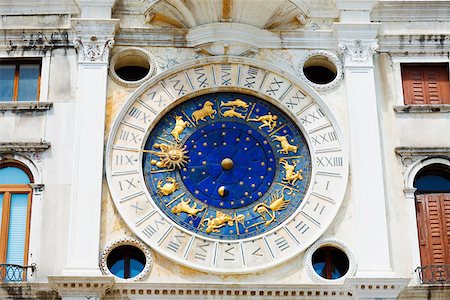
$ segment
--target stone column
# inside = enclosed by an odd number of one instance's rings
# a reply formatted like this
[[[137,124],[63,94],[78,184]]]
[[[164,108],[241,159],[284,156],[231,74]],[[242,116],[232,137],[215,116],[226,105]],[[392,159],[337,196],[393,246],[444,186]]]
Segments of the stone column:
[[[378,29],[378,24],[344,23],[336,23],[334,28],[339,44],[339,49],[342,53],[344,58],[344,72],[347,96],[350,142],[351,162],[351,195],[356,207],[355,211],[357,220],[355,229],[357,238],[358,270],[357,277],[388,277],[393,275],[391,268],[388,229],[386,211],[386,201],[383,171],[383,167],[379,120],[378,119],[377,99],[374,72],[373,55],[378,47],[376,38]]]
[[[99,267],[99,249],[101,210],[103,157],[107,77],[109,50],[114,45],[114,35],[118,25],[118,20],[106,19],[72,19],[75,32],[74,45],[78,52],[78,85],[76,111],[76,123],[74,141],[74,157],[72,158],[74,174],[72,187],[67,263],[62,275],[68,276],[96,276],[101,275]]]

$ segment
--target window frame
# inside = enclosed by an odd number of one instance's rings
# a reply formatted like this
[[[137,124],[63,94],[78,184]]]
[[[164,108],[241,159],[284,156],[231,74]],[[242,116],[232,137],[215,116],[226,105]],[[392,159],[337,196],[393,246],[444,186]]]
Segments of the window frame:
[[[0,103],[15,102],[40,102],[41,86],[42,71],[43,64],[42,57],[30,57],[28,58],[12,58],[10,59],[0,58],[0,65],[15,65],[14,81],[13,90],[13,96],[12,100],[6,101],[0,101]],[[39,71],[38,75],[37,84],[36,100],[26,101],[19,101],[18,98],[19,93],[20,67],[22,65],[30,65],[35,64],[39,65]]]

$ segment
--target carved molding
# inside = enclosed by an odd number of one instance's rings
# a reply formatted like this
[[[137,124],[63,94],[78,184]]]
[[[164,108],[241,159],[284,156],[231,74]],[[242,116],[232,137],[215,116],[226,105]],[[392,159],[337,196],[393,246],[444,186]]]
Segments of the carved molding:
[[[109,289],[113,286],[115,282],[115,278],[112,276],[48,276],[49,283],[50,283],[53,290],[57,292],[63,298],[67,297],[72,298],[77,296],[80,297],[84,297],[87,299],[94,298],[101,299]]]
[[[373,65],[373,60],[372,56],[378,49],[379,45],[377,44],[377,40],[358,40],[344,40],[340,41],[338,45],[339,51],[343,54],[346,67],[347,66],[353,65],[360,66],[369,66]]]
[[[393,107],[394,111],[398,113],[446,113],[450,112],[450,105],[446,104],[438,104],[436,105],[398,105]]]
[[[49,142],[42,141],[40,142],[0,142],[0,153],[7,153],[28,152],[42,152],[50,148],[50,146],[51,146]]]
[[[407,286],[411,278],[347,278],[345,281],[344,286],[351,290],[354,299],[397,299],[397,298]]]
[[[10,111],[18,113],[23,112],[41,112],[49,110],[53,107],[53,103],[51,102],[23,102],[15,101],[13,102],[0,102],[0,112],[5,111]]]

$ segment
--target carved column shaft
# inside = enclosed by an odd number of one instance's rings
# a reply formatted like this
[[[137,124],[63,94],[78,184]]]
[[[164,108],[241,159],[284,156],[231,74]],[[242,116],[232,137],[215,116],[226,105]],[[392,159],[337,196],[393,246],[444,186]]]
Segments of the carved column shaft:
[[[72,184],[71,204],[68,246],[67,264],[63,274],[72,276],[81,275],[100,275],[98,258],[99,254],[100,225],[101,211],[102,181],[104,135],[106,104],[106,92],[109,49],[113,46],[115,33],[118,22],[114,20],[74,19],[73,23],[76,34],[74,44],[78,52],[79,59],[78,68],[78,88],[76,112],[76,117],[73,165],[74,177]]]

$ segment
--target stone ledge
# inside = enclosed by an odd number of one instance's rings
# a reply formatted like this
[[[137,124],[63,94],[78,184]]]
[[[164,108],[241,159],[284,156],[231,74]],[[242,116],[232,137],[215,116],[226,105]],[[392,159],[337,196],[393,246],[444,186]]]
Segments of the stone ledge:
[[[42,141],[38,142],[0,142],[0,153],[23,152],[42,152],[50,148],[50,143],[45,141]]]
[[[394,150],[397,155],[404,156],[433,156],[446,155],[444,156],[450,155],[450,147],[408,147],[402,146],[400,147],[396,147]]]
[[[24,102],[15,101],[11,102],[0,102],[0,112],[2,111],[23,112],[38,112],[50,110],[53,106],[53,102]]]
[[[393,106],[394,111],[398,113],[446,113],[450,112],[450,105],[448,104],[439,104],[437,105],[403,105]]]

